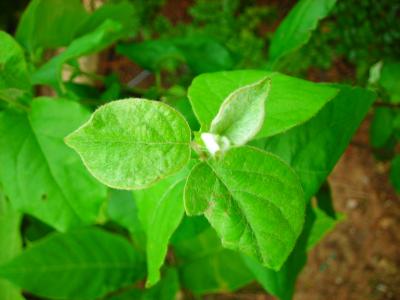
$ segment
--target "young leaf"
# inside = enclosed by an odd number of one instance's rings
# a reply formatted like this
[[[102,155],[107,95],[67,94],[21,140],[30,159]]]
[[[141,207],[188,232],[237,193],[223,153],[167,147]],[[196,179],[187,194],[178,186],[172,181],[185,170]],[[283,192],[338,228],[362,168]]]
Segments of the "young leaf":
[[[222,247],[220,240],[213,229],[209,227],[200,233],[174,243],[174,252],[179,263],[179,269],[180,277],[183,287],[197,295],[221,292],[232,292],[240,288],[245,286],[255,279],[244,263],[240,255],[235,252]],[[191,222],[196,218],[188,218],[188,222],[181,224],[192,226]]]
[[[3,186],[5,195],[9,197],[14,207],[21,211],[32,215],[61,231],[74,227],[95,222],[101,205],[106,197],[106,189],[90,176],[77,155],[63,143],[63,137],[72,131],[89,117],[89,112],[76,103],[60,99],[36,99],[32,103],[31,111],[26,115],[9,110],[0,113],[0,176],[0,181]]]
[[[266,100],[270,89],[270,78],[264,78],[257,82],[238,89],[227,97],[222,104],[218,113],[211,123],[210,131],[211,133],[226,137],[233,145],[238,146],[244,145],[256,135],[261,128],[264,122],[265,108],[264,110]]]
[[[264,265],[276,270],[280,268],[293,248],[297,238],[303,226],[305,201],[300,183],[295,173],[282,161],[273,155],[250,147],[232,148],[222,159],[196,165],[187,179],[185,190],[185,205],[188,214],[204,214],[220,236],[224,247],[242,252],[255,257]]]
[[[26,91],[30,91],[30,81],[27,66],[24,55],[23,51],[16,41],[12,37],[6,33],[0,30],[0,90],[7,89],[16,89]]]
[[[268,99],[265,103],[265,113],[266,117],[262,127],[255,138],[269,137],[288,130],[303,123],[312,117],[327,103],[337,94],[338,90],[332,87],[320,84],[310,82],[273,72],[247,70],[245,71],[236,71],[202,74],[194,79],[189,89],[188,94],[193,110],[201,125],[201,132],[210,132],[210,128],[212,121],[217,114],[224,100],[234,91],[242,87],[260,80],[266,77],[271,78],[271,88],[268,95]]]
[[[22,244],[20,231],[21,219],[21,215],[13,210],[10,204],[4,197],[0,192],[0,263],[0,265],[10,260],[20,252]],[[9,282],[0,278],[0,299],[5,300],[22,300],[23,298],[19,290]]]
[[[139,256],[125,239],[99,229],[88,228],[63,234],[55,233],[34,244],[5,265],[0,266],[0,276],[6,278],[26,290],[41,297],[56,299],[63,299],[90,300],[99,298],[109,292],[133,283],[144,275],[142,263]]]
[[[160,102],[134,98],[111,102],[101,107],[95,111],[89,121],[83,125],[65,139],[67,144],[78,152],[89,171],[101,182],[111,187],[119,189],[140,189],[145,188],[164,178],[177,172],[187,163],[190,157],[190,141],[191,135],[189,126],[183,117],[174,109]]]
[[[317,27],[319,20],[320,20],[327,16],[335,4],[337,0],[300,0],[294,7],[282,22],[274,34],[269,51],[269,59],[272,64],[276,63],[280,58],[299,48],[307,42],[311,36],[312,31]]]
[[[341,86],[335,85],[336,88],[340,88],[340,93],[329,103],[313,118],[306,123],[293,129],[271,138],[259,141],[258,146],[266,151],[275,153],[288,163],[296,172],[299,176],[305,193],[306,199],[310,199],[318,190],[321,185],[332,170],[349,143],[353,135],[368,111],[376,96],[373,92],[360,88],[353,88],[346,86]]]
[[[180,223],[184,214],[183,196],[184,180],[189,172],[189,165],[177,174],[168,178],[145,190],[134,191],[134,197],[138,207],[140,220],[144,229],[147,239],[146,244],[147,266],[148,275],[146,284],[147,288],[152,286],[160,280],[160,269],[164,263],[167,253],[170,239]]]
[[[99,51],[110,45],[120,38],[123,29],[121,24],[112,20],[107,20],[94,31],[83,36],[73,41],[66,50],[59,55],[53,58],[37,70],[32,76],[32,82],[35,84],[47,84],[59,90],[64,91],[63,88],[61,74],[63,65],[74,59]]]

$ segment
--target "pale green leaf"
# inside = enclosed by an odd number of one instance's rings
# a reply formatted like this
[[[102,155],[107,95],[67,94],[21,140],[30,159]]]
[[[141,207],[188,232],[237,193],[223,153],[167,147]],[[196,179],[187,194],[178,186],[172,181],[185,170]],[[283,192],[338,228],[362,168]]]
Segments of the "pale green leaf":
[[[188,165],[177,174],[167,178],[148,189],[136,191],[134,191],[134,197],[138,207],[138,215],[146,235],[146,244],[147,266],[148,275],[146,285],[148,287],[152,286],[160,280],[160,269],[164,263],[167,253],[170,239],[180,223],[184,214],[183,195],[184,181],[190,169]]]
[[[232,292],[250,283],[254,278],[242,260],[241,256],[235,252],[222,247],[220,240],[213,229],[209,227],[200,233],[178,241],[174,243],[174,251],[178,265],[181,280],[183,287],[197,295],[222,292]],[[189,222],[183,223],[184,226],[190,225],[192,220],[197,219],[192,217],[188,219]]]
[[[263,125],[265,112],[265,104],[270,88],[270,79],[264,78],[257,82],[240,88],[235,91],[226,98],[222,104],[217,115],[215,117],[211,123],[210,130],[211,133],[226,137],[232,145],[240,146],[245,144],[256,135]]]
[[[66,143],[78,152],[89,171],[101,182],[111,187],[119,189],[138,189],[145,188],[164,178],[177,172],[188,163],[190,156],[190,142],[191,134],[189,126],[183,117],[174,109],[160,102],[132,98],[109,103],[101,107],[93,113],[91,119],[66,138]]]
[[[373,92],[359,88],[353,88],[345,86],[334,86],[341,89],[340,93],[329,103],[313,118],[306,123],[281,134],[265,140],[260,140],[257,145],[269,152],[275,153],[287,162],[296,172],[299,176],[305,193],[306,199],[310,199],[318,190],[321,185],[332,170],[349,143],[353,135],[368,111],[376,96]]]
[[[203,213],[216,230],[222,241],[224,247],[242,252],[255,257],[264,265],[274,269],[280,268],[293,248],[302,228],[304,216],[305,201],[300,183],[295,173],[282,161],[272,154],[249,147],[231,148],[220,160],[211,160],[207,163],[199,163],[192,171],[187,181],[185,189],[185,206],[189,214],[196,214]]]
[[[0,264],[4,264],[6,262],[10,260],[20,252],[22,243],[21,238],[20,230],[21,220],[21,215],[13,210],[8,200],[4,198],[2,194],[0,193]],[[0,299],[5,300],[22,300],[23,298],[20,292],[16,287],[6,280],[0,279]]]
[[[32,76],[32,82],[35,84],[47,84],[63,92],[65,92],[62,82],[61,73],[64,64],[69,62],[74,59],[100,51],[113,43],[120,38],[123,28],[121,24],[112,20],[107,20],[94,31],[87,34],[75,40],[60,54],[56,56],[38,69]]]
[[[101,205],[106,197],[106,189],[95,180],[85,169],[78,156],[63,143],[63,138],[81,123],[88,119],[90,113],[77,103],[59,99],[39,99],[33,101],[29,114],[18,113],[10,110],[0,113],[0,166],[0,181],[3,186],[5,195],[8,196],[14,207],[21,211],[32,215],[61,231],[74,227],[95,222]]]
[[[320,84],[310,82],[273,72],[248,70],[244,71],[236,71],[202,74],[194,79],[188,93],[194,112],[200,123],[202,132],[209,132],[212,121],[217,114],[223,101],[234,91],[242,87],[253,83],[267,77],[271,79],[271,88],[265,106],[265,120],[263,126],[256,136],[258,138],[271,136],[287,130],[303,123],[313,116],[327,103],[337,94],[338,90],[332,87]]]
[[[0,31],[0,90],[11,89],[16,89],[26,91],[30,91],[30,82],[27,65],[25,59],[23,51],[17,42],[8,34],[6,32]]]
[[[312,31],[316,29],[319,21],[320,20],[327,16],[332,9],[336,2],[336,0],[300,0],[284,19],[272,37],[271,44],[269,51],[269,59],[272,64],[276,63],[279,59],[304,45],[310,39]]]
[[[55,233],[34,244],[8,263],[0,267],[0,276],[4,277],[26,290],[36,295],[47,298],[60,299],[90,300],[98,298],[114,290],[133,283],[144,275],[141,259],[131,246],[128,241],[123,238],[96,228],[87,228],[63,234]]]

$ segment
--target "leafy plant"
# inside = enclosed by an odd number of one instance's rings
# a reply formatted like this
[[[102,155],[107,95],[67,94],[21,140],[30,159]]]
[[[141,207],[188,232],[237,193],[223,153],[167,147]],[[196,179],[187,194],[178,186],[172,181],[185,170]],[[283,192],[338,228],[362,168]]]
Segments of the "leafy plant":
[[[257,51],[263,48],[255,32],[259,19],[235,35],[234,31],[253,16],[268,15],[268,10],[257,12],[246,6],[246,12],[237,23],[234,17],[240,6],[236,1],[222,1],[222,19],[206,18],[209,7],[201,0],[190,10],[197,23],[193,33],[129,44],[129,40],[138,32],[145,38],[154,30],[153,24],[140,30],[134,16],[144,24],[161,1],[151,1],[137,9],[128,1],[112,1],[89,13],[79,1],[56,1],[32,0],[22,17],[15,38],[4,32],[0,32],[0,199],[0,297],[11,300],[35,297],[72,300],[111,299],[175,299],[179,291],[197,296],[236,290],[255,280],[270,293],[282,299],[291,299],[297,277],[306,262],[308,251],[342,219],[333,209],[326,179],[374,100],[374,94],[367,90],[340,85],[314,83],[268,70],[242,70],[205,73],[242,67],[252,60],[245,56],[239,58],[231,45],[253,41]],[[319,20],[328,14],[335,1],[315,1],[301,0],[273,35],[268,62],[263,55],[257,56],[257,65],[276,70],[289,54],[306,43]],[[157,75],[156,92],[130,89],[112,75],[106,78],[83,71],[78,59],[103,50],[117,42],[117,50]],[[166,88],[161,81],[161,72],[166,69],[177,73],[176,85]],[[75,82],[79,75],[103,81],[105,90]],[[41,86],[50,87],[56,96],[37,97],[36,89]],[[302,33],[285,48],[286,40],[299,25]],[[185,64],[190,72],[180,77],[176,67]],[[227,33],[219,40],[217,28],[223,23]],[[137,97],[154,93],[160,101]],[[66,48],[48,59],[49,53],[60,47]],[[206,23],[203,35],[197,25]],[[298,23],[302,16],[308,22]],[[66,76],[65,68],[73,70]],[[186,92],[187,81],[192,83]]]

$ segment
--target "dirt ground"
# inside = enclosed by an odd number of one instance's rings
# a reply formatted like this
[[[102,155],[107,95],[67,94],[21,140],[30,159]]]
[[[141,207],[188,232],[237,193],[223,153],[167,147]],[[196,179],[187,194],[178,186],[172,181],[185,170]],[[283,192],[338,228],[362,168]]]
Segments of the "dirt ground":
[[[396,196],[388,181],[388,166],[375,160],[368,145],[368,122],[364,122],[340,161],[329,178],[333,193],[335,208],[339,211],[345,213],[347,218],[311,252],[309,261],[298,282],[295,300],[323,300],[338,299],[342,300],[393,299],[400,299],[400,197]]]

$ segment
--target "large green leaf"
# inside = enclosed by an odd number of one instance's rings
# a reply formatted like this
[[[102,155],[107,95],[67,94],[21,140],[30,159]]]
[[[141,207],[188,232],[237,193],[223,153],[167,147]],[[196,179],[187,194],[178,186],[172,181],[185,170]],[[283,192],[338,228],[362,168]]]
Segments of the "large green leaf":
[[[62,84],[61,72],[64,64],[69,62],[74,59],[100,51],[113,43],[120,38],[124,27],[118,22],[111,20],[106,20],[101,26],[97,27],[95,31],[89,33],[75,40],[60,54],[54,57],[35,72],[32,76],[32,82],[35,84],[47,84],[65,93],[65,89]]]
[[[0,90],[13,88],[25,91],[30,91],[30,83],[28,71],[23,51],[16,41],[12,37],[6,33],[0,30]]]
[[[265,104],[270,88],[270,81],[267,77],[255,83],[238,89],[228,96],[222,104],[218,113],[211,123],[210,132],[227,138],[231,144],[238,146],[244,145],[256,135],[261,128],[264,122],[265,109]]]
[[[255,257],[264,265],[278,270],[282,265],[292,250],[301,231],[304,219],[305,201],[300,183],[295,173],[282,161],[272,154],[249,147],[233,148],[220,159],[200,163],[194,167],[187,181],[185,189],[185,205],[187,213],[192,215],[204,213],[211,224],[216,230],[222,241],[222,245],[227,248],[240,251],[248,255]]]
[[[176,258],[182,284],[184,288],[189,290],[195,294],[204,294],[220,292],[231,292],[244,286],[251,282],[254,278],[242,260],[240,255],[233,251],[222,248],[220,240],[213,229],[209,227],[198,234],[190,236],[187,238],[174,242],[174,251]],[[191,217],[188,222],[181,224],[185,226],[192,225],[191,221],[196,218]],[[195,227],[199,224],[196,221]]]
[[[271,87],[268,99],[265,103],[265,121],[256,138],[267,137],[277,134],[305,122],[313,116],[328,102],[338,93],[337,89],[320,84],[313,83],[284,75],[278,73],[252,70],[245,71],[237,71],[202,74],[194,79],[189,89],[188,95],[192,105],[193,110],[199,121],[203,132],[209,132],[212,121],[217,114],[223,101],[234,91],[241,87],[256,82],[268,76],[271,80]]]
[[[180,223],[183,217],[184,213],[183,196],[184,180],[190,170],[188,166],[177,174],[167,178],[148,189],[136,191],[134,191],[134,197],[139,210],[138,214],[146,235],[146,244],[147,266],[148,275],[146,285],[148,287],[152,286],[160,280],[160,269],[164,263],[167,253],[170,239]]]
[[[87,168],[98,180],[111,187],[119,189],[138,189],[145,188],[164,178],[177,172],[187,163],[190,157],[190,142],[191,134],[189,126],[181,114],[169,106],[159,102],[142,99],[125,99],[104,105],[94,112],[90,120],[66,138],[66,143],[78,152]]]
[[[350,141],[352,136],[365,116],[375,98],[374,92],[359,88],[353,88],[345,86],[335,86],[341,89],[340,93],[329,103],[313,118],[303,125],[268,139],[258,141],[257,145],[267,151],[275,153],[287,162],[296,172],[299,176],[305,192],[306,199],[310,199],[318,190],[321,185],[325,180],[346,148]]]
[[[275,271],[264,267],[251,257],[243,257],[248,267],[254,274],[258,282],[270,293],[282,300],[291,300],[293,295],[297,278],[307,261],[307,251],[309,251],[327,234],[341,221],[341,216],[334,213],[332,215],[329,210],[325,211],[324,206],[332,206],[332,200],[330,190],[324,188],[317,193],[318,206],[307,205],[305,223],[302,233],[296,244],[296,246],[281,270]]]
[[[29,52],[33,53],[39,48],[54,48],[67,45],[71,42],[78,27],[85,21],[88,16],[80,0],[32,0],[23,14],[21,20],[17,29],[16,38]]]
[[[0,267],[0,276],[4,277],[26,290],[38,296],[56,299],[65,299],[88,300],[96,299],[112,291],[135,282],[144,274],[141,260],[129,243],[123,238],[95,228],[87,228],[63,234],[57,233],[43,239],[30,247],[6,264]]]
[[[271,41],[271,45],[269,51],[269,59],[272,64],[276,63],[279,59],[304,45],[310,39],[312,31],[317,28],[318,22],[322,19],[327,16],[335,4],[337,0],[300,0],[285,18],[275,32]]]
[[[20,232],[21,219],[21,215],[13,210],[8,200],[0,193],[0,264],[2,264],[10,260],[20,252],[21,246],[22,244]],[[6,280],[0,279],[0,299],[5,300],[22,300],[23,298],[19,290]]]
[[[32,102],[31,111],[27,114],[18,113],[10,110],[0,113],[0,172],[0,181],[3,186],[5,195],[9,197],[14,207],[36,217],[59,230],[63,231],[69,228],[95,222],[100,207],[106,196],[106,189],[90,176],[77,155],[63,143],[63,138],[75,128],[89,117],[89,112],[76,103],[58,99],[39,99]]]

